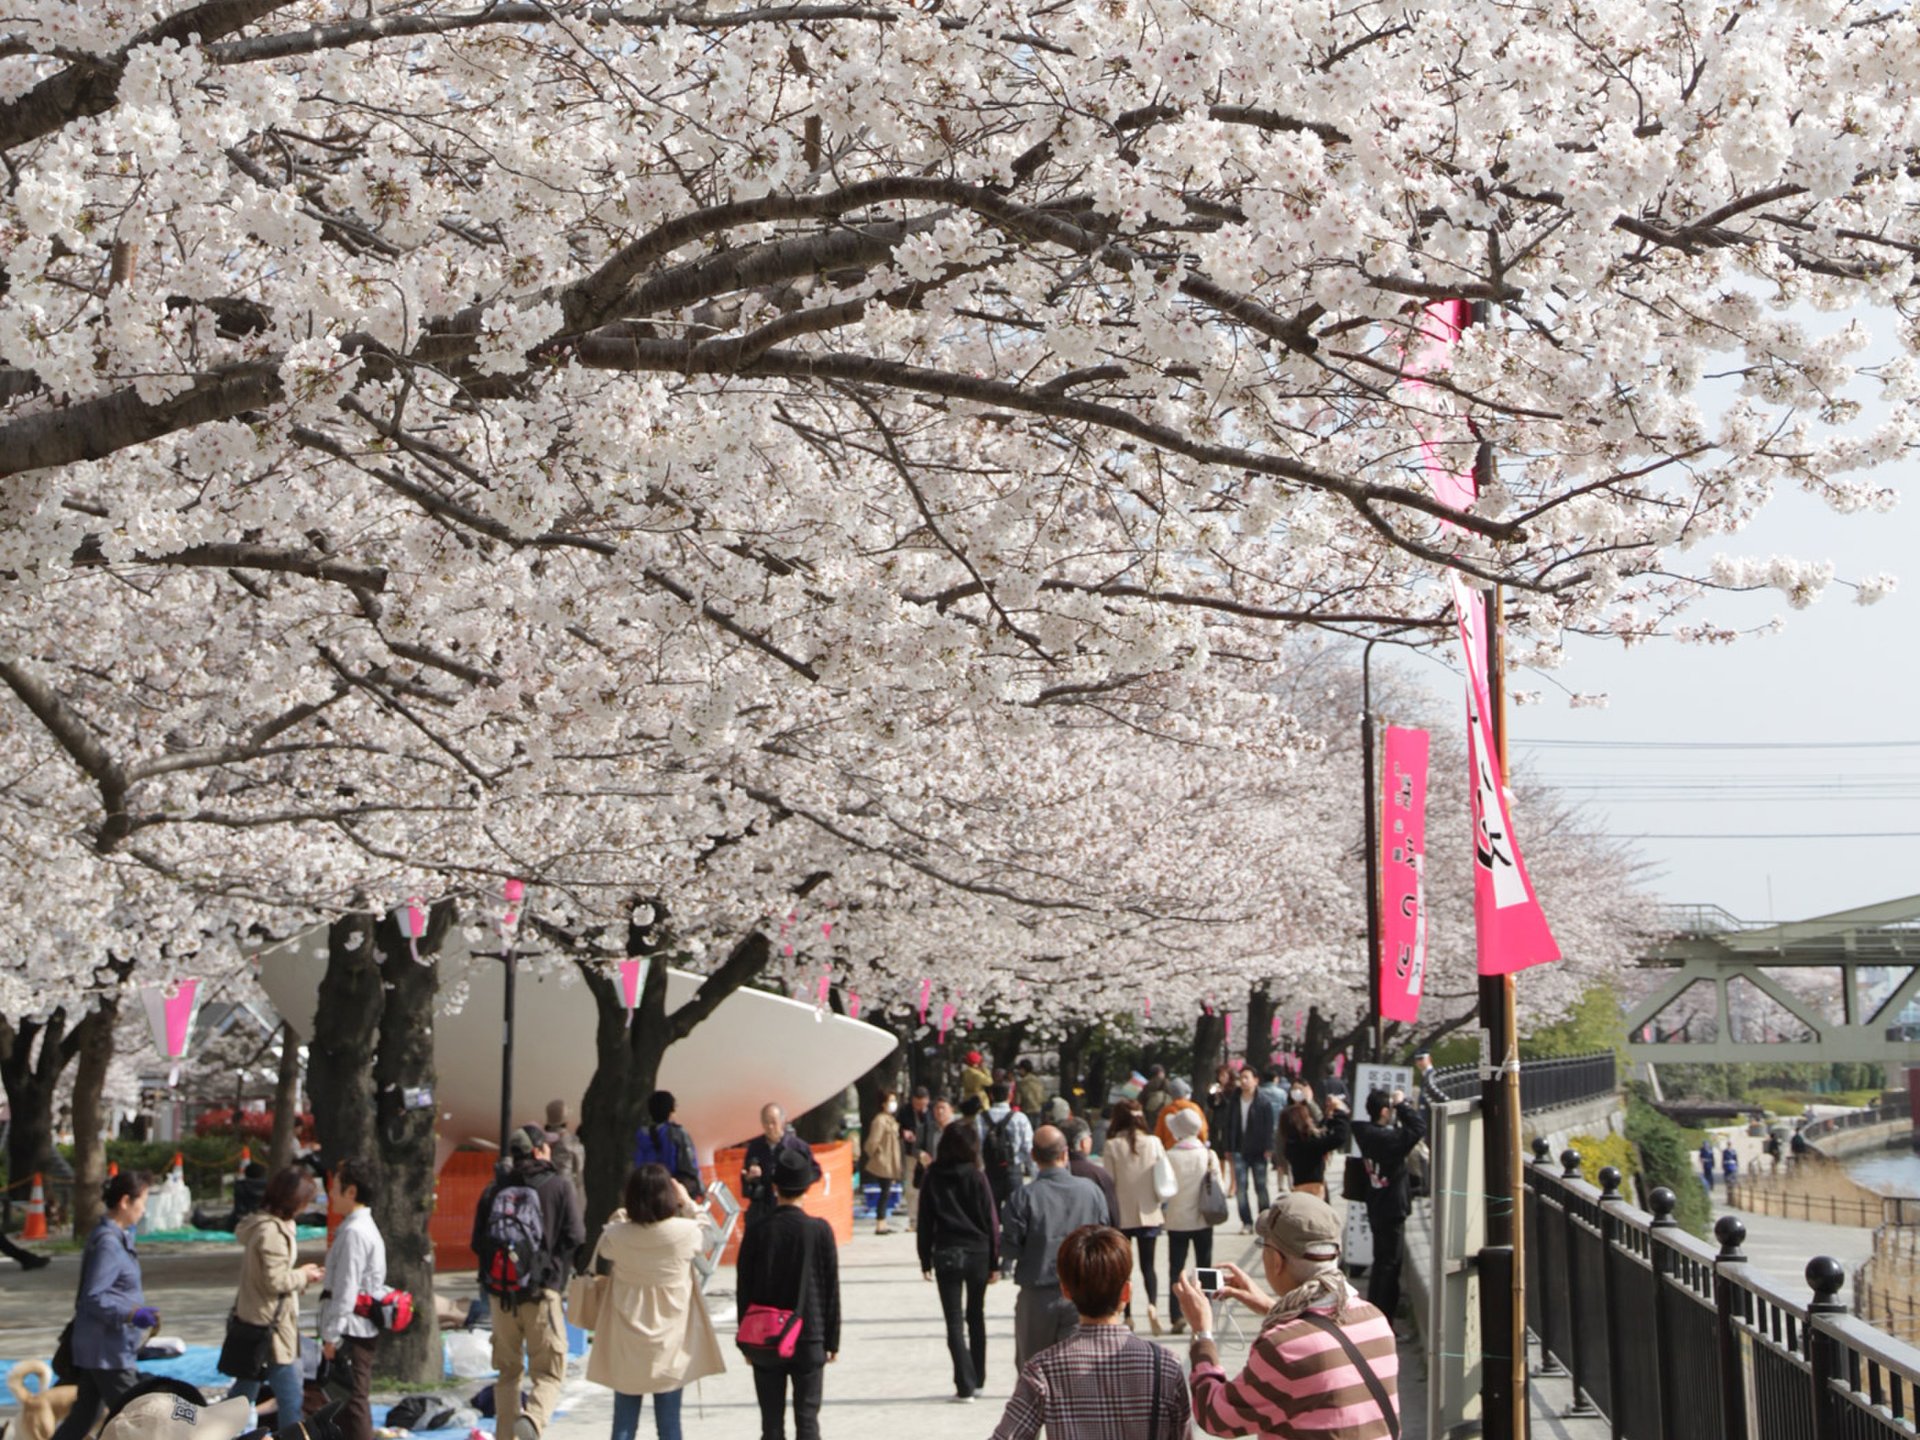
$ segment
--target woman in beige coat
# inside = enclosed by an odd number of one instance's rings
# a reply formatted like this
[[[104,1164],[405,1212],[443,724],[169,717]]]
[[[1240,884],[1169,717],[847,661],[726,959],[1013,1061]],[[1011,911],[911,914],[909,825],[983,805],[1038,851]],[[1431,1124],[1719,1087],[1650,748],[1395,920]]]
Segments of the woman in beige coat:
[[[905,1173],[900,1127],[896,1117],[898,1098],[896,1092],[888,1091],[883,1095],[881,1109],[867,1125],[863,1147],[863,1171],[867,1183],[877,1183],[880,1191],[876,1207],[876,1234],[891,1233],[887,1221],[892,1187]]]
[[[655,1396],[655,1423],[659,1440],[681,1440],[681,1393],[686,1384],[725,1371],[724,1362],[709,1315],[694,1282],[692,1262],[704,1243],[704,1224],[693,1217],[694,1206],[683,1186],[663,1166],[647,1163],[628,1176],[623,1209],[603,1233],[595,1252],[595,1272],[611,1276],[588,1359],[587,1380],[615,1390],[612,1440],[635,1440],[645,1395]]]
[[[1154,1334],[1163,1333],[1157,1309],[1156,1243],[1165,1223],[1161,1197],[1156,1186],[1156,1171],[1166,1155],[1160,1140],[1151,1133],[1137,1100],[1116,1101],[1109,1114],[1107,1133],[1101,1159],[1114,1181],[1122,1233],[1135,1242],[1148,1302],[1148,1318]]]
[[[275,1429],[301,1422],[303,1381],[299,1357],[299,1297],[307,1287],[320,1281],[323,1272],[319,1264],[298,1265],[295,1218],[305,1210],[319,1189],[312,1173],[303,1167],[287,1167],[272,1179],[265,1193],[263,1209],[241,1221],[235,1238],[244,1247],[240,1282],[233,1309],[240,1321],[272,1329],[268,1369],[264,1378],[239,1378],[229,1393],[255,1401],[263,1385],[271,1391],[276,1404]]]

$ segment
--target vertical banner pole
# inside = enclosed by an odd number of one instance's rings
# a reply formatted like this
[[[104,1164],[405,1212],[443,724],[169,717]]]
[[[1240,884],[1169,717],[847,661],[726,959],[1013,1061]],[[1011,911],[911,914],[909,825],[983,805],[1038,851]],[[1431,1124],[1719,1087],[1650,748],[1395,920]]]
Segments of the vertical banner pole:
[[[1363,708],[1361,730],[1364,775],[1363,802],[1365,821],[1367,944],[1371,1033],[1370,1060],[1384,1064],[1381,964],[1381,890],[1378,798],[1376,786],[1375,719],[1371,701],[1370,674],[1371,651],[1376,640],[1368,640],[1363,650]]]

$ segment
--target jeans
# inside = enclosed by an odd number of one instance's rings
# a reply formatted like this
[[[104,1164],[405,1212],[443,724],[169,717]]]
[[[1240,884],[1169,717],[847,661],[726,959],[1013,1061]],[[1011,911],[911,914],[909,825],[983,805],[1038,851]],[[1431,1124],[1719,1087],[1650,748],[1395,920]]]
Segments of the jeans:
[[[1368,1272],[1367,1300],[1384,1314],[1390,1324],[1395,1322],[1399,1305],[1405,1217],[1369,1216],[1373,1250],[1373,1260]]]
[[[1251,1225],[1256,1213],[1249,1206],[1249,1179],[1257,1192],[1260,1212],[1264,1212],[1270,1205],[1268,1174],[1268,1162],[1264,1156],[1246,1157],[1236,1154],[1233,1159],[1239,1213],[1243,1223]]]
[[[677,1390],[655,1393],[655,1424],[658,1440],[682,1440],[681,1413],[683,1391]],[[611,1440],[635,1440],[645,1397],[639,1394],[628,1394],[615,1391]]]
[[[91,1431],[103,1410],[109,1408],[138,1383],[139,1377],[135,1370],[101,1370],[80,1368],[75,1378],[76,1392],[73,1406],[54,1433],[53,1440],[80,1440]]]
[[[1148,1305],[1153,1306],[1157,1304],[1156,1248],[1159,1230],[1156,1226],[1124,1230],[1123,1233],[1138,1246],[1139,1263]],[[1127,1311],[1130,1316],[1131,1308],[1129,1304]]]
[[[990,1266],[985,1248],[965,1251],[965,1263],[942,1266],[939,1253],[935,1258],[935,1277],[945,1322],[947,1344],[952,1362],[955,1393],[970,1396],[984,1383],[986,1351],[985,1300]]]
[[[228,1394],[244,1396],[251,1402],[257,1401],[263,1387],[269,1389],[277,1405],[273,1428],[278,1429],[300,1422],[303,1418],[303,1377],[298,1359],[284,1363],[271,1364],[264,1379],[246,1379],[235,1381]]]
[[[761,1440],[785,1440],[784,1431],[787,1385],[791,1381],[796,1440],[820,1440],[819,1413],[822,1404],[824,1369],[822,1365],[754,1366],[754,1383],[761,1414]]]
[[[1174,1230],[1168,1231],[1170,1264],[1169,1268],[1170,1286],[1184,1272],[1190,1244],[1196,1266],[1205,1267],[1213,1264],[1213,1229],[1209,1228],[1186,1232]]]

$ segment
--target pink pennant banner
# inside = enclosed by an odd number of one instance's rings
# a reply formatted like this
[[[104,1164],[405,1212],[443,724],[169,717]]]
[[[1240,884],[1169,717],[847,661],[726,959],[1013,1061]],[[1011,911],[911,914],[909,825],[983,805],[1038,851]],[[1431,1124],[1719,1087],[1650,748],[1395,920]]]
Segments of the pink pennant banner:
[[[1342,1053],[1334,1057],[1332,1068],[1335,1077],[1343,1076],[1346,1068],[1346,1055]]]
[[[1457,569],[1449,571],[1467,677],[1468,742],[1475,855],[1475,906],[1478,970],[1481,975],[1502,975],[1561,957],[1538,901],[1513,829],[1507,792],[1501,778],[1494,740],[1487,661],[1487,605],[1485,595],[1471,588]],[[1470,315],[1465,301],[1450,300],[1429,305],[1422,312],[1419,343],[1408,356],[1404,383],[1415,392],[1431,389],[1422,377],[1445,362],[1459,342]],[[1458,511],[1470,510],[1478,494],[1470,463],[1462,470],[1460,456],[1470,453],[1469,436],[1450,450],[1434,423],[1421,425],[1423,461],[1437,500]]]
[[[626,1024],[631,1027],[633,1015],[639,1004],[643,992],[650,963],[645,957],[621,960],[618,967],[622,1002],[626,1012]]]
[[[1381,954],[1375,959],[1380,969],[1381,1016],[1388,1021],[1417,1021],[1424,983],[1427,926],[1424,905],[1425,816],[1429,761],[1429,736],[1426,730],[1387,726],[1384,734],[1380,865],[1382,913],[1380,918]]]
[[[918,1009],[918,1020],[921,1025],[926,1025],[932,987],[932,980],[923,978],[921,982]]]
[[[829,1003],[831,980],[831,973],[823,973],[819,979],[818,986],[817,1005],[824,1007]]]
[[[1272,1018],[1270,1028],[1270,1039],[1277,1041],[1280,1039],[1282,1030],[1281,1021],[1279,1015],[1275,1014]]]
[[[1148,1020],[1151,1020],[1152,1012],[1152,1001],[1150,995],[1143,998],[1143,1017]]]
[[[1227,1043],[1231,1043],[1233,1027],[1233,1018],[1231,1012],[1223,1015],[1223,1040]]]
[[[950,1003],[943,1003],[941,1010],[938,1028],[938,1041],[943,1043],[952,1024],[955,1014],[955,1006]]]
[[[195,978],[186,978],[161,986],[142,987],[141,996],[155,1046],[166,1060],[177,1062],[187,1057],[199,1001],[199,981]]]
[[[850,1019],[858,1019],[861,1012],[861,999],[857,992],[850,992],[847,1012]]]

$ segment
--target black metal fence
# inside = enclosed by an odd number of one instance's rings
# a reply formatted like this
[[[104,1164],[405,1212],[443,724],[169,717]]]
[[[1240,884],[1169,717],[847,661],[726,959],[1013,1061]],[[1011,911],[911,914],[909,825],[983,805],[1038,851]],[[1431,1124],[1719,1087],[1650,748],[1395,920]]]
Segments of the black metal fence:
[[[1913,1437],[1920,1390],[1920,1351],[1850,1316],[1837,1297],[1847,1277],[1838,1260],[1814,1256],[1805,1269],[1811,1297],[1798,1299],[1744,1261],[1745,1224],[1724,1214],[1714,1227],[1719,1249],[1685,1234],[1672,1219],[1676,1197],[1664,1188],[1653,1191],[1651,1214],[1630,1205],[1619,1192],[1619,1172],[1604,1168],[1598,1188],[1580,1179],[1578,1154],[1567,1150],[1556,1166],[1539,1140],[1524,1180],[1528,1318],[1548,1364],[1571,1371],[1577,1412],[1603,1415],[1620,1440],[1691,1440],[1695,1437],[1751,1436],[1755,1440],[1872,1440]]]
[[[1887,1099],[1876,1105],[1808,1121],[1801,1129],[1801,1134],[1817,1151],[1822,1141],[1847,1131],[1901,1121],[1910,1121],[1912,1115],[1910,1098],[1904,1094]]]
[[[1617,1056],[1612,1050],[1579,1056],[1522,1062],[1520,1069],[1521,1109],[1528,1114],[1589,1101],[1615,1093],[1618,1089]],[[1449,1100],[1463,1100],[1478,1097],[1481,1083],[1478,1066],[1466,1065],[1434,1070],[1434,1081]]]

